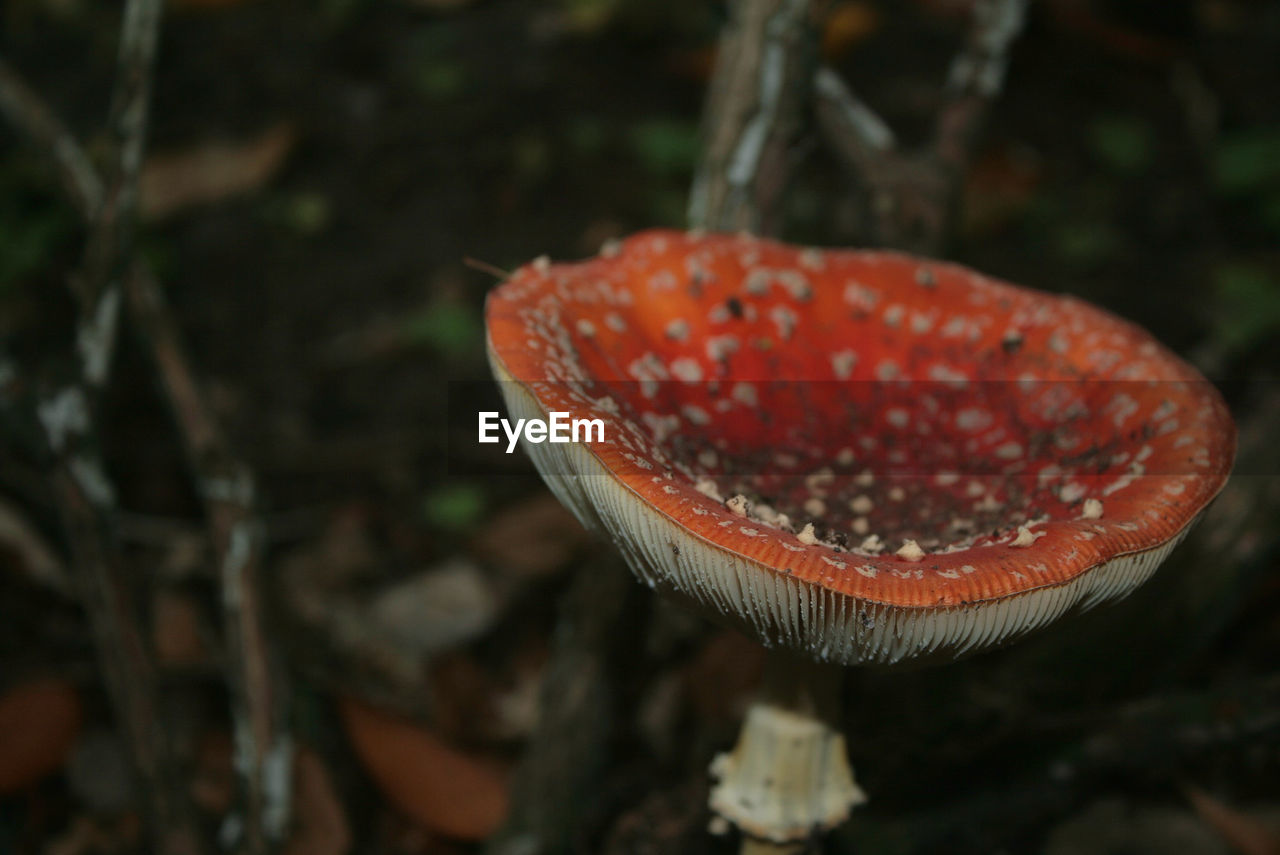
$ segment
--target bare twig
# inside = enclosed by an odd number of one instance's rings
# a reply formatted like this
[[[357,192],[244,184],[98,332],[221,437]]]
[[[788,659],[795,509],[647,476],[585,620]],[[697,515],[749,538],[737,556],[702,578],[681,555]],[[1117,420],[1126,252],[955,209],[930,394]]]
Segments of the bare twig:
[[[1033,724],[964,757],[963,764],[983,764],[1014,746],[1048,745],[1053,754],[1044,762],[1033,765],[1022,759],[1003,788],[979,788],[938,804],[899,814],[862,814],[836,833],[848,842],[887,838],[911,841],[912,851],[951,851],[963,835],[996,822],[1003,827],[1003,839],[1013,839],[1097,798],[1100,788],[1115,790],[1117,780],[1140,780],[1144,791],[1155,786],[1170,788],[1192,768],[1208,763],[1221,767],[1226,757],[1275,744],[1280,735],[1280,679],[1273,673],[1233,685],[1214,686],[1206,690],[1147,698],[1086,717]],[[940,770],[939,780],[955,780]]]
[[[579,570],[561,608],[555,649],[541,688],[539,723],[514,778],[510,815],[505,827],[486,847],[487,855],[536,855],[568,851],[585,814],[589,812],[592,792],[608,763],[608,748],[617,723],[616,692],[610,689],[609,678],[618,650],[619,639],[631,634],[618,631],[636,587],[632,578],[616,560],[586,562]]]
[[[1028,0],[979,0],[974,5],[972,24],[965,45],[952,62],[947,82],[947,100],[938,116],[934,146],[937,155],[948,168],[959,174],[967,167],[977,133],[992,102],[1003,90],[1010,46],[1022,29]]]
[[[85,467],[96,466],[94,458],[81,454],[61,461],[53,479],[71,548],[81,601],[90,619],[107,687],[131,747],[135,765],[145,783],[153,824],[153,838],[156,851],[168,855],[198,855],[203,849],[161,721],[158,684],[150,656],[139,633],[140,622],[131,601],[132,596],[108,528],[109,518],[104,512],[112,495],[102,492],[107,482],[97,473],[89,475]]]
[[[264,539],[256,508],[256,492],[252,472],[232,453],[198,389],[175,322],[160,289],[147,269],[136,264],[126,284],[130,309],[149,346],[177,422],[205,507],[221,579],[238,762],[245,783],[245,845],[250,852],[261,852],[284,835],[290,810],[292,747],[286,726],[287,687],[265,632],[259,579]]]
[[[740,0],[733,9],[733,20],[725,28],[704,114],[704,152],[692,188],[689,215],[690,225],[725,231],[744,230],[762,233],[776,233],[780,225],[778,202],[789,178],[791,151],[802,128],[816,52],[815,21],[820,3],[815,0]]]
[[[19,128],[39,146],[52,154],[66,193],[85,217],[92,220],[102,203],[103,189],[92,163],[72,133],[25,84],[4,60],[0,57],[0,110],[12,125]]]
[[[825,141],[837,159],[854,179],[860,192],[861,216],[866,232],[862,239],[870,243],[926,252],[936,251],[946,228],[951,181],[941,163],[928,152],[906,154],[897,149],[893,134],[884,121],[856,96],[832,70],[822,68],[815,77],[814,116]]]
[[[113,492],[95,456],[93,402],[107,378],[116,337],[122,271],[130,270],[128,286],[131,305],[151,347],[205,500],[211,537],[220,566],[239,757],[246,788],[245,845],[257,853],[284,834],[289,812],[291,750],[283,724],[283,683],[275,680],[264,630],[257,578],[262,549],[261,531],[255,515],[253,481],[248,469],[231,454],[201,398],[162,293],[143,264],[130,261],[138,178],[145,144],[150,88],[161,10],[160,0],[130,0],[125,9],[117,80],[109,118],[115,150],[106,181],[100,180],[79,145],[47,106],[8,68],[0,65],[0,108],[28,135],[53,151],[71,198],[91,226],[84,271],[74,288],[81,301],[78,378],[39,405],[45,435],[58,458],[63,512],[78,564],[88,573],[84,601],[96,628],[105,669],[121,718],[133,737],[135,758],[152,791],[161,851],[197,851],[196,838],[186,833],[182,802],[154,715],[158,695],[151,664],[136,631],[108,527],[114,509]],[[166,840],[190,837],[190,849],[171,848]]]
[[[18,381],[16,369],[0,360],[0,408],[8,422],[22,422],[20,433],[25,437],[39,437],[39,455],[52,462],[52,486],[72,555],[73,583],[92,626],[98,658],[120,727],[126,736],[149,802],[156,851],[170,855],[197,855],[202,849],[161,722],[159,690],[153,664],[138,630],[141,624],[134,606],[129,582],[111,533],[116,493],[98,456],[88,397],[82,377],[39,399]]]
[[[74,285],[84,311],[95,311],[107,290],[116,288],[128,262],[135,223],[138,180],[144,152],[149,115],[153,68],[163,4],[161,0],[128,0],[124,9],[117,73],[108,120],[112,148],[102,182],[105,192],[96,216],[92,219],[82,278]]]
[[[31,581],[64,597],[73,597],[75,593],[69,572],[63,561],[18,506],[5,499],[0,499],[0,547],[13,556],[10,566],[15,567]]]
[[[979,0],[974,7],[973,22],[965,44],[954,60],[947,83],[947,96],[937,118],[934,144],[917,151],[900,151],[888,126],[829,69],[820,69],[814,78],[815,117],[824,140],[863,192],[863,216],[871,242],[931,253],[939,252],[951,225],[958,192],[982,122],[990,106],[1003,87],[1009,47],[1022,26],[1027,0]]]
[[[861,168],[868,170],[877,165],[886,152],[893,151],[897,143],[892,131],[882,118],[856,96],[834,70],[823,67],[815,75],[816,110],[821,111],[830,111],[832,115],[827,120],[834,126],[842,125],[848,132],[840,134],[840,138],[847,141],[850,157],[856,161]]]

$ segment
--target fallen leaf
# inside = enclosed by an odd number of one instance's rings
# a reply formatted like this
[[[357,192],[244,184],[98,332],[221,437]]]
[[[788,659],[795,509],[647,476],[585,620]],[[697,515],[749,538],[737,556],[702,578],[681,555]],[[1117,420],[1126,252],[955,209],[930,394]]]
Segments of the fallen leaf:
[[[513,669],[508,683],[498,689],[493,699],[492,737],[509,740],[528,739],[536,729],[541,709],[541,691],[549,654],[545,646],[530,640],[522,641],[513,665]]]
[[[1225,848],[1206,825],[1189,810],[1161,805],[1151,805],[1113,797],[1098,801],[1065,818],[1050,829],[1040,851],[1045,855],[1097,855],[1101,853],[1125,853],[1129,855],[1227,855]]]
[[[136,805],[137,791],[133,762],[122,737],[116,730],[102,725],[88,728],[79,735],[64,768],[68,787],[79,805],[100,816],[116,816],[127,812]]]
[[[471,744],[487,739],[492,728],[494,698],[497,688],[493,675],[466,651],[451,651],[432,657],[426,679],[429,694],[434,700],[431,712],[432,731],[445,742],[465,742]]]
[[[230,734],[223,730],[215,729],[204,733],[197,743],[190,785],[192,801],[211,815],[223,815],[233,807],[236,791],[236,777],[233,761],[233,746]]]
[[[299,746],[294,759],[294,831],[282,850],[282,855],[342,855],[351,849],[352,837],[346,813],[336,791],[330,774],[321,757],[307,746]]]
[[[153,597],[153,643],[157,659],[162,665],[174,667],[190,667],[209,664],[211,655],[202,633],[204,620],[195,601],[185,593],[158,588]]]
[[[123,814],[110,816],[97,816],[90,814],[81,814],[75,817],[67,828],[47,841],[42,850],[43,855],[104,855],[139,851],[143,828],[140,816],[135,812],[130,811]]]
[[[1176,41],[1161,34],[1130,27],[1112,19],[1089,0],[1051,0],[1046,5],[1047,16],[1060,29],[1084,40],[1088,43],[1123,59],[1145,64],[1164,66],[1182,58],[1187,50]]]
[[[663,62],[664,71],[673,76],[703,84],[711,78],[717,58],[717,49],[714,43],[690,49],[674,49],[667,54]]]
[[[22,790],[60,769],[68,758],[80,729],[82,717],[81,703],[76,689],[68,681],[52,678],[43,678],[10,688],[0,699],[0,797]]]
[[[481,636],[492,627],[498,612],[497,597],[485,576],[475,564],[465,559],[456,558],[384,588],[370,602],[370,620],[400,646],[419,653],[434,653],[465,644]]]
[[[1029,209],[1034,200],[1042,178],[1039,154],[1032,149],[1016,145],[1003,145],[990,147],[976,159],[967,172],[962,200],[962,217],[961,230],[966,236],[977,237],[994,234],[1015,221]]]
[[[577,520],[551,494],[541,493],[534,497],[500,511],[484,525],[483,532],[471,542],[471,552],[501,574],[519,577],[535,577],[548,575],[564,568],[575,553],[590,540],[590,536]]]
[[[840,2],[835,4],[826,17],[821,36],[821,48],[824,58],[828,61],[834,61],[845,55],[853,47],[874,34],[881,24],[878,10],[871,3],[859,2]]]
[[[97,820],[86,815],[81,815],[74,818],[68,828],[50,840],[46,842],[44,850],[45,855],[86,855],[97,850],[102,841],[102,833]]]
[[[351,698],[339,698],[338,706],[354,749],[368,772],[384,795],[400,810],[420,824],[445,835],[466,840],[481,840],[493,833],[505,818],[508,805],[507,773],[497,763],[470,755],[443,742],[432,733],[416,723],[381,712]]]
[[[1275,828],[1244,812],[1223,802],[1207,792],[1190,784],[1183,784],[1183,791],[1196,813],[1241,855],[1280,855],[1280,829]]]
[[[0,500],[0,565],[13,567],[31,579],[60,593],[69,595],[73,592],[66,569],[42,535],[16,506]]]
[[[210,204],[252,192],[267,183],[282,166],[297,140],[296,132],[290,123],[280,122],[248,141],[210,140],[181,151],[158,153],[146,158],[139,181],[139,212],[144,219],[160,220],[192,207]]]

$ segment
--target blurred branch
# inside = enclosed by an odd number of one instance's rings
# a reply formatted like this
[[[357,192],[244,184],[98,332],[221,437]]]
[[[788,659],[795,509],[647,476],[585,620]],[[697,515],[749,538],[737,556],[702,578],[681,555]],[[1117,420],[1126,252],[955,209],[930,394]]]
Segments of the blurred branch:
[[[893,133],[884,120],[854,94],[835,71],[825,67],[818,70],[814,79],[816,101],[815,108],[821,125],[834,132],[833,141],[841,144],[837,152],[848,158],[850,165],[862,172],[868,172],[879,165],[884,156],[895,149],[896,141]]]
[[[865,194],[865,214],[871,242],[937,254],[951,226],[957,194],[981,126],[991,104],[1003,88],[1009,48],[1022,26],[1028,0],[979,0],[974,4],[973,21],[965,44],[952,63],[947,83],[947,95],[937,117],[934,145],[915,152],[900,152],[889,127],[830,69],[820,69],[814,77],[815,118],[824,141]]]
[[[93,219],[102,203],[103,189],[92,162],[68,128],[20,78],[0,56],[0,110],[9,122],[28,136],[38,147],[51,153],[67,195],[86,218]]]
[[[505,826],[484,851],[489,855],[536,855],[568,851],[609,762],[609,750],[616,724],[616,687],[611,687],[609,674],[618,674],[617,655],[621,639],[634,638],[634,633],[618,631],[638,588],[629,572],[616,560],[587,561],[579,569],[563,603],[556,632],[556,645],[541,688],[538,725],[517,770],[512,786],[510,815]]]
[[[160,694],[154,665],[138,629],[143,625],[131,601],[133,595],[110,532],[111,493],[94,494],[107,484],[90,480],[82,470],[92,458],[76,457],[60,461],[53,481],[71,548],[81,602],[89,616],[110,696],[130,745],[135,765],[144,783],[153,824],[153,839],[156,851],[165,855],[196,855],[203,851],[182,777],[178,773],[160,710]]]
[[[269,842],[283,838],[290,811],[292,754],[285,704],[289,691],[264,629],[260,577],[264,538],[256,507],[256,490],[251,470],[230,450],[195,381],[177,326],[161,290],[147,268],[135,264],[126,284],[130,310],[144,337],[159,372],[203,500],[220,577],[229,662],[227,667],[232,693],[232,711],[239,767],[244,779],[246,810],[246,847],[251,852],[266,851]]]
[[[160,715],[160,693],[153,663],[138,629],[143,625],[134,606],[130,581],[111,531],[116,495],[100,459],[83,378],[79,378],[55,392],[36,398],[10,362],[0,362],[0,406],[9,425],[39,447],[35,451],[51,468],[51,485],[71,551],[73,583],[92,628],[100,665],[118,722],[126,737],[150,807],[156,851],[170,855],[195,855],[202,851]]]
[[[1010,47],[1023,27],[1028,0],[977,0],[973,6],[973,18],[965,45],[952,62],[946,85],[947,97],[938,117],[934,147],[937,156],[958,178],[967,167],[975,140],[992,102],[1000,95],[1004,85]]]
[[[732,19],[724,28],[704,115],[704,148],[691,193],[689,219],[692,226],[724,231],[744,230],[773,235],[780,229],[779,201],[789,179],[791,152],[802,128],[808,99],[808,85],[816,59],[815,26],[820,0],[741,0],[733,6]]]
[[[1098,714],[1058,717],[1044,723],[1028,718],[1029,727],[1021,727],[989,741],[977,740],[962,762],[963,766],[989,764],[992,757],[1008,756],[1030,745],[1054,744],[1047,759],[1025,771],[1011,771],[1005,788],[981,790],[917,810],[896,814],[858,814],[835,833],[849,844],[870,839],[899,839],[912,842],[911,852],[949,851],[975,829],[996,822],[1011,836],[1040,826],[1049,819],[1070,813],[1072,806],[1094,801],[1101,793],[1120,789],[1119,780],[1141,781],[1142,788],[1173,788],[1195,767],[1205,764],[1219,765],[1231,751],[1255,754],[1258,746],[1275,745],[1280,732],[1280,675],[1272,674],[1235,684],[1211,687],[1202,692],[1179,693],[1146,698]],[[1014,768],[1027,766],[1025,760],[1013,760]],[[944,770],[938,778],[948,779]]]
[[[82,278],[74,284],[84,312],[94,310],[110,292],[116,291],[130,260],[138,192],[138,184],[147,134],[154,62],[163,7],[162,0],[128,0],[124,8],[117,72],[108,119],[111,148],[102,182],[105,192],[100,206],[91,220]]]
[[[262,852],[285,832],[289,813],[291,756],[280,698],[288,692],[271,666],[257,578],[262,554],[262,534],[257,519],[252,475],[226,446],[197,388],[172,317],[148,268],[132,259],[133,230],[162,4],[157,0],[130,0],[125,8],[117,79],[109,117],[114,149],[103,181],[61,121],[8,67],[0,64],[0,107],[19,128],[54,155],[67,190],[90,228],[83,273],[72,287],[80,301],[79,370],[76,380],[38,406],[50,447],[58,458],[58,495],[76,564],[88,577],[81,585],[117,710],[132,739],[136,761],[152,796],[160,852],[198,852],[177,780],[155,714],[158,698],[153,666],[136,631],[141,624],[131,610],[109,525],[115,512],[114,493],[95,453],[94,393],[105,384],[116,339],[121,279],[127,272],[130,303],[153,354],[201,490],[221,577],[238,753],[246,790],[245,846],[252,852]]]
[[[893,133],[884,122],[849,89],[834,71],[821,68],[814,80],[815,105],[814,113],[820,132],[838,161],[854,179],[861,193],[868,233],[863,237],[867,242],[923,252],[936,252],[947,229],[953,181],[933,152],[903,153],[897,149]]]
[[[20,383],[14,365],[4,372],[4,402],[11,421],[35,421],[35,427],[22,434],[42,439],[41,457],[51,460],[53,489],[71,549],[76,586],[91,625],[108,691],[149,800],[156,851],[178,855],[195,855],[203,850],[159,713],[160,693],[153,663],[140,634],[141,622],[133,604],[133,592],[112,532],[116,494],[99,457],[95,414],[96,394],[105,383],[115,345],[119,306],[119,290],[90,287],[117,258],[120,214],[131,210],[118,202],[130,196],[120,188],[135,182],[145,127],[145,99],[160,10],[156,0],[132,0],[126,7],[116,113],[121,113],[121,165],[109,198],[83,151],[60,120],[8,66],[0,65],[0,106],[11,121],[52,154],[70,198],[90,224],[91,236],[111,252],[89,262],[76,290],[81,302],[76,356],[70,380],[36,400]]]
[[[810,107],[822,138],[863,191],[869,242],[937,253],[948,232],[959,185],[986,113],[1003,86],[1010,45],[1022,27],[1028,0],[977,0],[967,41],[951,65],[945,100],[937,118],[934,144],[917,152],[901,153],[890,128],[829,69],[816,69],[815,27],[825,4],[814,0],[741,0],[724,32],[704,114],[704,152],[690,196],[689,224],[722,231],[745,230],[767,234],[777,234],[781,224],[780,201],[789,177],[794,150]]]

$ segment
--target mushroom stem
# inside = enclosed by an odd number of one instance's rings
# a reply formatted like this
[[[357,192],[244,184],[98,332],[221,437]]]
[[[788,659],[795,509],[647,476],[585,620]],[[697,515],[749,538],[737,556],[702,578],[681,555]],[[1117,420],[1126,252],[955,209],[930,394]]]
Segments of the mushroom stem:
[[[710,773],[719,780],[711,792],[710,806],[717,814],[737,826],[745,834],[741,852],[777,855],[802,851],[807,840],[840,824],[866,797],[855,782],[838,722],[842,673],[838,667],[816,663],[773,649],[766,658],[762,686],[747,713],[735,749],[714,759]]]
[[[758,840],[744,835],[739,855],[802,855],[808,847],[807,842],[780,843]]]

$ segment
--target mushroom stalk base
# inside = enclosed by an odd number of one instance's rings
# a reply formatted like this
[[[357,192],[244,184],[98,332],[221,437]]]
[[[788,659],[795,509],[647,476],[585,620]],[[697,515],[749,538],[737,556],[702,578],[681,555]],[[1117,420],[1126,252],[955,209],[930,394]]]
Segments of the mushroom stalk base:
[[[808,848],[808,842],[779,843],[757,840],[744,835],[739,855],[802,855]]]
[[[844,822],[853,807],[866,801],[866,796],[856,783],[847,756],[845,740],[837,725],[841,669],[794,658],[786,653],[770,651],[760,692],[747,713],[734,751],[715,757],[710,772],[718,781],[710,795],[710,807],[718,815],[737,826],[744,833],[743,853],[778,853],[802,851],[804,842]]]

